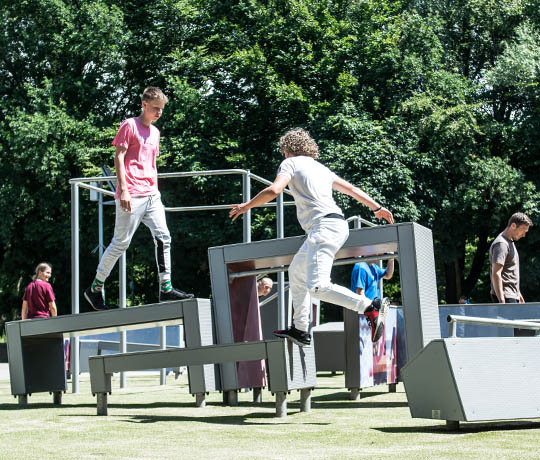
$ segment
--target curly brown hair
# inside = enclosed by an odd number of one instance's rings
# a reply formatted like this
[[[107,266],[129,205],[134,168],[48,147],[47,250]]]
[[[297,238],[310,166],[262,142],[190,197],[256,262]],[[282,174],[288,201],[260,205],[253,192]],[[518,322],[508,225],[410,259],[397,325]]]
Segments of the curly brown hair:
[[[142,101],[163,100],[166,104],[168,101],[168,97],[164,94],[160,88],[156,87],[147,87],[144,91],[142,97]]]
[[[283,154],[287,153],[294,156],[307,156],[316,159],[319,157],[319,149],[317,144],[306,130],[302,128],[296,128],[286,132],[280,139],[280,149]]]

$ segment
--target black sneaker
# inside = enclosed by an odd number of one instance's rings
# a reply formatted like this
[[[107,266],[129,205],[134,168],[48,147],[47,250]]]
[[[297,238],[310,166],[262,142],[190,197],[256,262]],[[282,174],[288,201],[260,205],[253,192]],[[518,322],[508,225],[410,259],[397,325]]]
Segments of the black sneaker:
[[[290,340],[296,344],[301,347],[309,347],[311,344],[311,336],[308,332],[304,332],[297,329],[294,326],[290,328],[283,330],[277,330],[273,331],[273,334],[278,337],[286,338]]]
[[[94,310],[99,311],[108,309],[106,305],[104,300],[103,291],[93,292],[92,293],[91,286],[84,291],[84,296]]]
[[[159,302],[164,302],[184,300],[190,299],[194,297],[194,294],[184,292],[184,291],[173,288],[167,292],[161,292],[160,290],[159,297]]]
[[[368,320],[372,331],[372,342],[377,342],[381,336],[383,331],[387,313],[389,308],[390,302],[389,298],[378,299],[380,298],[375,298],[372,302],[371,306],[367,309],[364,313]]]

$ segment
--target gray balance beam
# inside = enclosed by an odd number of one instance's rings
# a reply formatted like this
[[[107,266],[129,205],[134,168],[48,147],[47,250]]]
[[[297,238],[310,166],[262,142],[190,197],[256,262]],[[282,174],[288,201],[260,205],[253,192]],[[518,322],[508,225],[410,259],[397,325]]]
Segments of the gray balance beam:
[[[114,372],[137,371],[160,367],[190,366],[208,364],[231,363],[266,359],[267,363],[269,390],[276,395],[276,415],[281,418],[287,415],[286,394],[293,389],[301,390],[301,411],[310,411],[311,390],[315,385],[315,362],[313,348],[301,348],[288,341],[280,339],[275,340],[218,345],[180,349],[173,349],[94,356],[89,359],[92,392],[97,398],[97,415],[107,415],[107,396],[112,390],[111,380]],[[196,406],[205,406],[205,392],[196,394]]]
[[[19,397],[19,402],[22,407],[28,403],[28,395],[39,392],[53,392],[54,403],[60,403],[61,399],[60,395],[67,390],[64,356],[64,338],[102,333],[171,325],[185,324],[185,346],[211,345],[213,341],[211,307],[209,299],[192,299],[184,301],[162,303],[136,307],[21,321],[6,322],[8,356],[12,395]],[[189,369],[190,384],[199,392],[215,390],[218,385],[214,365],[196,366]]]

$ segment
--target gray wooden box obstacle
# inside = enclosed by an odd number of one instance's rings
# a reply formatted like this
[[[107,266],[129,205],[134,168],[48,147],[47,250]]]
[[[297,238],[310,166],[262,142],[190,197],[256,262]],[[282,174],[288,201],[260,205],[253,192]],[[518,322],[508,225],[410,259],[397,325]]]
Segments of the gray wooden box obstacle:
[[[184,301],[173,302],[130,308],[12,322],[6,324],[11,389],[13,396],[18,396],[20,405],[25,406],[28,401],[28,395],[39,392],[52,392],[54,403],[61,404],[61,394],[67,390],[67,385],[64,360],[64,338],[76,336],[90,335],[99,332],[111,332],[160,326],[185,324],[185,340],[187,346],[197,346],[213,344],[213,338],[210,301],[206,299],[193,299]],[[218,384],[215,366],[210,364],[203,366],[191,366],[188,370],[191,393],[203,393],[217,389]]]

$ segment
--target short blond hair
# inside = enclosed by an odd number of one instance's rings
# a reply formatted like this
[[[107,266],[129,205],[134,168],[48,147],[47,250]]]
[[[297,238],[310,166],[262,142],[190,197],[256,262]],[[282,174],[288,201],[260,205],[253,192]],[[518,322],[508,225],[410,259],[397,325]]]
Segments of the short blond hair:
[[[306,130],[302,128],[296,128],[286,132],[280,139],[280,149],[283,154],[287,153],[294,156],[307,156],[316,159],[319,157],[319,149],[317,144]]]
[[[142,101],[143,101],[163,100],[166,104],[168,101],[168,97],[164,94],[160,88],[156,87],[147,87],[144,91],[142,97]]]

